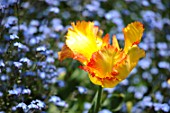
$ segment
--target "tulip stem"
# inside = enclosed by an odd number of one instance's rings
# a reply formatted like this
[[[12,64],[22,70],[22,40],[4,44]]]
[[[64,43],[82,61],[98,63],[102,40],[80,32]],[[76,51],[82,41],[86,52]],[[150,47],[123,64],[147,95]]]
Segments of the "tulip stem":
[[[92,102],[91,107],[88,112],[89,113],[98,113],[100,107],[101,101],[102,92],[102,88],[103,87],[99,86],[98,90],[95,95]]]
[[[98,113],[100,107],[101,101],[102,91],[102,87],[100,85],[97,93],[97,95],[95,107],[95,111],[94,109],[95,112],[93,113]]]

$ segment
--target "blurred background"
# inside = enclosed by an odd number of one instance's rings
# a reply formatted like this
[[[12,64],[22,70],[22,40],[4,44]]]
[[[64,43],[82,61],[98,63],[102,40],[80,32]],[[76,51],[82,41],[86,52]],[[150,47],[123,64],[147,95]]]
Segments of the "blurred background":
[[[91,83],[87,75],[88,74],[77,67],[81,64],[77,61],[71,59],[67,59],[62,62],[58,61],[57,52],[61,50],[65,40],[64,36],[70,26],[70,22],[75,22],[81,20],[92,21],[104,31],[104,34],[116,35],[121,46],[123,49],[124,39],[122,29],[132,22],[139,21],[143,23],[145,28],[142,40],[139,46],[146,51],[146,57],[140,60],[137,67],[132,71],[129,77],[113,88],[105,88],[103,92],[102,101],[102,105],[99,113],[163,113],[170,112],[170,0],[0,0],[0,113],[19,112],[34,113],[87,113],[97,89],[97,86]]]

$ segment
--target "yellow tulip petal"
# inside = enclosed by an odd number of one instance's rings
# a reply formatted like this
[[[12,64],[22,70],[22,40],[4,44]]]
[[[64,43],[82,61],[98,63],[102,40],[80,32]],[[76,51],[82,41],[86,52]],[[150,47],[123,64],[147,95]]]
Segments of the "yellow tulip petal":
[[[113,35],[112,40],[112,46],[116,47],[118,50],[120,49],[119,44],[115,35]]]
[[[118,84],[119,82],[120,84],[120,80],[119,80],[116,78],[112,79],[104,79],[102,83],[102,87],[108,88],[112,88]]]
[[[96,39],[96,43],[99,51],[100,48],[101,49],[103,42],[101,37],[97,37]]]
[[[109,34],[107,34],[103,37],[102,42],[102,47],[106,46],[110,43],[110,39]]]
[[[118,83],[119,79],[117,79],[118,71],[114,69],[114,66],[123,61],[126,56],[123,51],[118,51],[117,48],[114,47],[110,45],[107,45],[109,46],[105,46],[102,50],[96,51],[98,52],[93,53],[93,55],[88,64],[84,66],[81,66],[80,68],[88,72],[89,72],[90,75],[89,76],[91,80],[94,84],[99,84],[103,86],[104,87],[112,87]]]
[[[110,39],[109,34],[106,34],[103,38],[99,37],[98,36],[96,41],[98,49],[104,48],[103,47],[108,45],[110,43]]]
[[[61,61],[67,58],[72,58],[81,62],[84,64],[89,61],[88,60],[88,59],[82,55],[78,53],[73,53],[70,48],[66,45],[65,44],[60,52],[58,52],[58,59]]]
[[[92,58],[91,58],[89,63],[85,66],[83,66],[89,69],[86,71],[89,71],[93,77],[94,73],[95,75],[96,76],[102,78],[108,77],[112,77],[112,75],[111,75],[113,71],[112,67],[119,61],[120,61],[121,57],[122,57],[122,53],[117,51],[117,49],[112,46],[108,45],[109,46],[106,46],[101,50],[94,53],[93,52]]]
[[[76,24],[72,23],[72,28],[69,29],[67,34],[66,37],[66,45],[75,53],[81,54],[82,55],[89,60],[90,60],[91,57],[93,53],[97,51],[98,49],[96,42],[96,38],[97,36],[96,31],[96,27],[94,27],[94,23],[92,22],[87,22],[83,21],[81,22],[77,22]]]
[[[123,80],[129,75],[131,71],[137,64],[139,59],[145,56],[145,52],[137,46],[135,45],[134,44],[130,50],[129,49],[127,56],[123,51],[119,51],[112,46],[107,46],[103,49],[99,51],[94,53],[91,60],[90,61],[87,65],[88,66],[82,66],[81,68],[86,71],[90,73],[89,77],[92,82],[97,85],[101,85],[102,87],[106,87],[108,88],[113,87]]]
[[[140,41],[143,34],[144,28],[142,23],[138,22],[135,22],[130,24],[125,28],[123,29],[125,40],[124,52],[125,51],[127,53],[129,48],[133,45],[138,44]]]
[[[131,69],[130,71],[130,65],[127,55],[124,59],[124,60],[121,61],[123,62],[117,63],[118,64],[114,66],[114,69],[118,71],[119,72],[117,76],[117,80],[118,78],[120,82],[121,81],[125,79],[130,73]]]
[[[145,55],[145,54],[144,50],[140,49],[137,45],[133,45],[132,47],[128,52],[127,57],[123,60],[122,61],[124,62],[119,63],[114,67],[119,73],[117,76],[117,77],[119,80],[123,80],[129,75],[132,70],[137,64],[140,58],[144,57]]]
[[[95,77],[90,74],[88,74],[91,82],[94,84],[98,85],[102,85],[102,82],[100,78],[99,77]]]
[[[111,88],[117,85],[120,81],[116,78],[109,78],[105,77],[107,78],[102,78],[102,79],[98,77],[95,77],[89,74],[89,79],[90,77],[91,82],[97,85],[99,85],[106,88]]]
[[[72,51],[66,46],[68,45],[64,45],[61,51],[59,52],[58,53],[58,59],[61,61],[67,58],[73,58],[73,56],[74,56]]]
[[[99,27],[98,26],[94,26],[93,30],[94,28],[94,32],[98,37],[102,37],[103,33],[103,30],[99,29]]]
[[[145,51],[144,50],[139,48],[138,46],[134,45],[133,45],[131,49],[129,49],[128,53],[128,57],[130,64],[130,72],[137,64],[139,59],[145,56]]]

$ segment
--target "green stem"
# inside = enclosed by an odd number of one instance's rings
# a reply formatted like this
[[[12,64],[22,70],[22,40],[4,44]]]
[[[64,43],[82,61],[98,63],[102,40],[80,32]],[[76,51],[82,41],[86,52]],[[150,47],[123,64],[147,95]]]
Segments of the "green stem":
[[[98,99],[96,101],[94,113],[98,113],[100,107],[101,101],[102,92],[102,88],[103,87],[99,86],[97,97],[96,99]]]
[[[98,113],[100,106],[101,102],[102,88],[100,85],[99,88],[93,99],[91,106],[91,107],[88,112],[89,113]]]

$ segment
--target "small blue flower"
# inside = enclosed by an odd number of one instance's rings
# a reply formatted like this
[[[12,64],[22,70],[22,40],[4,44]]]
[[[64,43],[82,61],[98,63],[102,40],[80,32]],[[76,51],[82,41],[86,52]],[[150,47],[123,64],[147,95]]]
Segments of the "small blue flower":
[[[129,86],[127,90],[129,93],[135,92],[135,87],[133,86]]]
[[[167,43],[163,42],[158,42],[157,44],[157,48],[161,50],[166,49],[168,49],[168,47]]]
[[[38,30],[36,26],[29,26],[27,30],[27,32],[30,36],[31,35],[35,34]]]
[[[2,19],[2,25],[3,25],[7,28],[9,28],[14,25],[16,25],[16,24],[18,21],[17,17],[13,16],[8,16],[6,19],[5,17],[3,21]]]
[[[51,7],[50,6],[49,11],[55,13],[56,14],[60,12],[59,8],[57,7]]]
[[[68,107],[68,104],[64,101],[59,98],[61,97],[55,96],[51,96],[51,99],[50,97],[49,102],[52,102],[56,105],[62,107]]]
[[[44,46],[40,46],[36,48],[36,51],[46,51],[48,49]]]
[[[2,82],[3,81],[9,80],[9,76],[5,75],[1,75],[0,77]]]
[[[27,72],[21,74],[24,76],[35,76],[37,74],[35,72],[31,71],[25,71]]]
[[[162,102],[164,98],[163,97],[163,96],[160,91],[157,91],[155,94],[155,98],[160,102]]]
[[[142,5],[147,7],[150,6],[149,2],[146,0],[142,0]]]
[[[15,42],[14,45],[14,46],[19,48],[20,49],[25,51],[29,51],[29,48],[25,45],[19,42]]]
[[[141,99],[143,97],[143,93],[139,92],[135,92],[134,96],[136,97],[134,98]]]
[[[166,39],[169,41],[170,41],[170,34],[168,34],[166,35]],[[170,21],[170,20],[169,20]],[[170,22],[169,22],[170,23]]]
[[[51,102],[55,103],[61,101],[60,97],[56,96],[51,96],[51,99],[50,97],[49,102]]]
[[[86,7],[88,11],[92,12],[97,11],[100,5],[99,2],[95,1],[94,0],[93,4],[88,4],[84,7]]]
[[[57,83],[59,87],[64,87],[65,86],[65,82],[61,80],[58,80]]]
[[[148,80],[150,82],[152,82],[152,75],[148,72],[143,72],[142,74],[142,78]]]
[[[0,111],[0,113],[5,113],[5,111]]]
[[[52,50],[46,50],[45,53],[47,55],[53,55],[54,51]]]
[[[150,70],[151,72],[151,74],[155,74],[155,75],[159,73],[159,72],[158,68],[154,67],[153,66]]]
[[[25,63],[27,63],[28,66],[31,66],[32,63],[31,60],[25,57],[22,58],[18,61]]]
[[[37,99],[38,100],[34,100],[31,102],[32,103],[28,105],[28,108],[31,109],[40,109],[45,108],[45,103]]]
[[[15,95],[26,94],[31,94],[31,90],[29,89],[24,89],[20,87],[16,88],[12,90],[10,90],[7,92],[11,95]]]
[[[0,92],[0,97],[4,96],[3,95],[3,92]]]
[[[65,19],[69,19],[71,15],[68,11],[64,11],[63,13],[62,11],[62,17]]]
[[[30,25],[33,26],[39,26],[40,24],[41,23],[37,20],[31,20]]]
[[[50,37],[54,39],[57,39],[61,36],[58,34],[53,32],[49,34]]]
[[[30,95],[31,94],[31,90],[29,89],[23,89],[22,92],[22,94],[29,94]]]
[[[64,43],[62,42],[59,42],[57,45],[59,46],[57,47],[61,49],[64,45]]]
[[[169,63],[165,61],[161,61],[158,63],[158,67],[161,68],[170,70],[170,63]]]
[[[28,109],[39,109],[39,108],[36,104],[32,104],[32,103],[28,105]]]
[[[82,86],[77,86],[78,92],[81,94],[86,94],[87,92],[87,88],[86,88]]]
[[[46,73],[44,72],[40,72],[38,69],[38,75],[39,75],[41,79],[45,79],[46,77]]]
[[[85,102],[84,104],[84,108],[85,110],[89,110],[91,107],[91,103]]]
[[[20,39],[19,38],[16,34],[12,34],[11,36],[10,34],[10,39],[12,40],[16,39]]]
[[[154,103],[153,106],[154,106],[154,110],[157,111],[161,110],[162,104],[160,103]]]
[[[39,108],[44,108],[45,107],[45,103],[39,100],[36,100],[31,102],[32,104],[36,104]]]
[[[55,104],[55,105],[63,107],[66,107],[67,109],[68,105],[65,101],[61,101],[56,103]]]
[[[170,110],[170,106],[167,104],[166,103],[162,104],[162,108],[161,106],[162,111],[167,112],[169,112]]]
[[[148,69],[150,66],[152,62],[153,61],[149,58],[145,58],[141,59],[138,63],[138,65],[143,69]]]
[[[56,6],[60,5],[60,1],[58,0],[51,0],[53,1],[49,0],[45,0],[46,3],[52,6]]]
[[[120,18],[121,16],[120,12],[116,10],[113,10],[109,11],[109,12],[105,14],[105,18],[108,20],[111,20],[115,18]]]
[[[21,109],[26,110],[27,109],[27,105],[24,103],[23,102],[19,103],[16,107],[17,108],[23,108]]]
[[[22,63],[18,62],[13,62],[14,66],[18,68],[21,68],[22,67]]]
[[[159,55],[165,57],[166,57],[170,56],[170,51],[166,50],[159,50]]]
[[[143,99],[143,101],[147,102],[151,101],[151,97],[149,96],[145,96]]]
[[[112,113],[110,110],[106,109],[102,109],[102,110],[98,112],[100,113]]]
[[[20,95],[22,91],[22,89],[20,88],[15,88],[17,89],[10,90],[7,92],[11,95]]]
[[[50,63],[54,63],[54,61],[55,61],[53,57],[49,56],[46,58],[46,62]]]
[[[0,60],[0,67],[5,67],[5,65],[3,61],[4,60]]]

